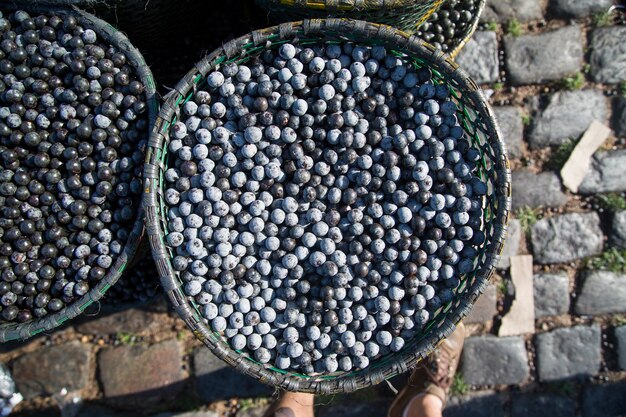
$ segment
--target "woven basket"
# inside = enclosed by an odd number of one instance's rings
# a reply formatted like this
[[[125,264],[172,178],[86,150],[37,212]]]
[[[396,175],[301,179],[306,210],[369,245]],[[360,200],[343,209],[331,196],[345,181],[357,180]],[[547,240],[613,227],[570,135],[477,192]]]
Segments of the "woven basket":
[[[474,9],[469,11],[472,13],[472,18],[463,28],[455,30],[454,35],[451,39],[445,41],[447,48],[446,52],[454,59],[470,39],[474,33],[478,25],[480,17],[485,6],[487,0],[479,0]],[[460,1],[456,5],[452,6],[450,0],[444,2],[440,9],[433,13],[423,25],[418,30],[417,35],[426,40],[424,36],[425,32],[429,32],[429,24],[434,24],[438,22],[441,17],[441,13],[445,11],[455,11],[459,12],[467,10]]]
[[[58,312],[47,316],[24,323],[9,323],[0,325],[0,343],[15,340],[23,340],[53,329],[81,314],[89,305],[101,299],[106,292],[119,278],[128,265],[133,262],[136,255],[145,249],[143,221],[143,208],[139,208],[135,223],[122,252],[111,267],[106,275],[88,293]],[[158,112],[158,102],[156,96],[155,84],[152,75],[141,54],[130,42],[126,36],[104,21],[88,13],[75,8],[67,8],[39,5],[15,5],[1,4],[2,11],[24,9],[32,13],[55,14],[61,16],[74,15],[82,26],[94,30],[100,38],[113,45],[126,54],[129,60],[137,69],[137,75],[145,86],[149,115],[149,128],[151,128]]]
[[[466,73],[439,51],[415,37],[390,27],[372,23],[343,19],[307,20],[256,31],[227,43],[198,63],[177,85],[159,113],[147,149],[144,170],[146,229],[163,288],[168,295],[176,311],[197,337],[217,356],[238,370],[262,382],[292,391],[314,392],[321,394],[348,392],[376,384],[412,368],[454,330],[456,325],[471,309],[474,302],[487,285],[503,245],[510,208],[510,171],[501,136],[492,111],[481,91]],[[230,62],[243,63],[270,48],[274,49],[286,42],[296,42],[302,45],[315,44],[338,41],[353,41],[361,44],[382,45],[397,54],[405,54],[405,59],[418,67],[426,66],[432,69],[436,81],[447,84],[459,107],[458,116],[464,129],[482,155],[482,161],[479,165],[479,174],[488,185],[488,193],[484,201],[483,229],[487,238],[479,251],[474,271],[463,278],[455,298],[436,312],[422,334],[407,342],[403,350],[372,362],[368,368],[350,373],[316,376],[301,375],[269,367],[256,362],[246,354],[234,351],[220,334],[212,331],[202,318],[193,297],[187,297],[181,288],[183,283],[171,263],[173,252],[165,243],[166,223],[166,207],[163,197],[164,173],[168,166],[169,129],[180,115],[182,105],[205,83],[206,75],[219,65]]]
[[[177,23],[182,23],[192,10],[191,3],[197,0],[62,0],[27,0],[31,4],[40,4],[54,7],[65,6],[75,6],[94,14],[112,24],[122,31],[136,44],[143,46],[156,41],[160,41],[169,37],[178,31]]]
[[[257,4],[269,11],[271,19],[277,23],[305,19],[335,17],[356,19],[393,26],[406,32],[412,34],[427,20],[430,15],[440,7],[444,0],[257,0]]]

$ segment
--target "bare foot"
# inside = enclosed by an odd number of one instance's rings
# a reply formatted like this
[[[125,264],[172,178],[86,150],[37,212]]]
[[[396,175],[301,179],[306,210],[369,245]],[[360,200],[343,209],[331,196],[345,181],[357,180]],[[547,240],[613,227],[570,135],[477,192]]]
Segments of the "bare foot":
[[[314,417],[314,412],[313,408],[314,402],[314,395],[312,394],[295,392],[284,392],[280,397],[269,409],[265,417]]]

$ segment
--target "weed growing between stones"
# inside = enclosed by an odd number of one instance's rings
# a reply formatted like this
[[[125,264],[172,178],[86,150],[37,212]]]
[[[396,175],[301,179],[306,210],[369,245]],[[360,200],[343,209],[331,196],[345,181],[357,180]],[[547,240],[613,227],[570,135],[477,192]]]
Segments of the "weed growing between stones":
[[[450,395],[463,395],[469,392],[471,386],[465,382],[461,373],[457,372],[454,376],[453,382],[450,391]]]
[[[607,11],[603,12],[600,12],[594,15],[592,19],[592,23],[594,27],[603,27],[611,25],[613,20],[612,17],[611,13]]]
[[[597,195],[597,201],[600,208],[606,211],[613,212],[621,210],[626,210],[626,199],[622,193],[612,192],[614,193],[601,194]]]
[[[582,72],[578,72],[570,76],[564,78],[560,83],[561,87],[571,91],[576,90],[580,90],[584,86],[585,82],[585,77]]]
[[[539,207],[534,209],[529,207],[523,207],[515,211],[515,216],[520,222],[521,227],[523,232],[528,236],[532,227],[541,217],[541,211]]]
[[[570,140],[555,148],[546,164],[545,168],[552,170],[560,170],[568,159],[570,155],[574,149],[578,141],[576,140]]]
[[[626,272],[626,249],[620,249],[613,247],[606,249],[602,254],[589,258],[586,262],[586,268],[593,270],[605,270],[617,273],[622,273]]]
[[[506,33],[514,37],[519,37],[523,32],[522,26],[520,22],[516,19],[514,18],[507,22],[505,30]]]

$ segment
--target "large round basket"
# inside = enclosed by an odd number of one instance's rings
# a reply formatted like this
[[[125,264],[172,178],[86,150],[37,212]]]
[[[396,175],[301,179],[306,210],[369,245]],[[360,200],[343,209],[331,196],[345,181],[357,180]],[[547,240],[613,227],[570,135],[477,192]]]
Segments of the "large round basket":
[[[116,283],[126,268],[134,262],[137,256],[146,250],[143,222],[143,209],[140,207],[137,213],[133,228],[122,251],[105,276],[85,295],[56,313],[23,323],[8,323],[0,325],[0,343],[15,340],[23,340],[51,330],[80,315],[87,307],[101,299],[110,287]],[[137,74],[144,86],[148,106],[150,130],[158,112],[158,102],[156,96],[156,86],[151,72],[139,51],[133,46],[125,35],[106,22],[84,11],[74,8],[39,5],[15,5],[3,4],[0,8],[3,12],[24,9],[32,13],[55,14],[61,16],[74,15],[81,25],[95,31],[99,37],[125,53],[132,64],[137,70]]]
[[[200,61],[179,83],[160,111],[146,153],[144,206],[146,213],[146,229],[163,288],[168,295],[176,311],[197,337],[217,356],[241,372],[267,384],[293,391],[313,392],[323,394],[353,391],[376,384],[412,368],[454,330],[456,325],[470,310],[474,302],[488,283],[502,249],[510,207],[510,173],[503,143],[493,113],[481,91],[468,75],[440,51],[418,39],[391,27],[367,22],[343,19],[306,20],[257,31],[229,42]],[[193,297],[187,297],[182,290],[183,281],[172,265],[173,251],[165,242],[167,210],[163,196],[164,174],[169,162],[167,149],[170,141],[170,128],[180,117],[182,105],[204,84],[207,73],[228,62],[243,63],[257,56],[268,48],[277,48],[285,42],[295,42],[301,45],[334,43],[351,41],[361,44],[381,45],[417,67],[429,67],[433,73],[435,81],[447,85],[459,109],[457,115],[467,136],[482,155],[478,175],[488,184],[488,191],[483,201],[483,230],[487,238],[479,248],[473,271],[463,277],[453,300],[439,309],[420,335],[407,342],[402,350],[371,362],[367,368],[355,372],[315,376],[302,375],[259,364],[246,354],[232,349],[221,334],[212,330],[201,316]]]
[[[471,38],[477,28],[481,14],[485,6],[486,0],[470,0],[469,4],[461,0],[444,2],[440,9],[433,13],[428,19],[418,30],[416,34],[428,42],[437,44],[433,39],[438,35],[443,36],[444,40],[439,46],[454,59],[457,56],[466,44]],[[456,24],[451,34],[439,33],[441,25],[445,26],[449,24],[451,20],[456,20]],[[460,13],[471,17],[467,20],[459,17]]]
[[[356,19],[393,26],[406,32],[412,34],[441,6],[444,0],[392,0],[388,1],[374,0],[257,0],[257,4],[269,11],[271,19],[276,22],[283,22],[311,18],[320,18],[335,17]]]

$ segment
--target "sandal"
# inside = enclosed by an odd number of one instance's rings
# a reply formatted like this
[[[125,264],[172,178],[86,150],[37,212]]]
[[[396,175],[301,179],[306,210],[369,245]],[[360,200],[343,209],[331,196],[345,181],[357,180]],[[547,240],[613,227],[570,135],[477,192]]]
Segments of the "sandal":
[[[456,329],[448,338],[444,339],[430,356],[426,358],[410,376],[406,386],[399,393],[391,405],[388,412],[388,417],[403,417],[404,411],[410,401],[416,396],[420,394],[431,394],[441,399],[444,406],[457,369],[464,342],[465,330],[463,323],[459,323]]]

